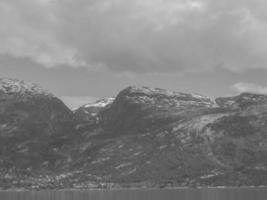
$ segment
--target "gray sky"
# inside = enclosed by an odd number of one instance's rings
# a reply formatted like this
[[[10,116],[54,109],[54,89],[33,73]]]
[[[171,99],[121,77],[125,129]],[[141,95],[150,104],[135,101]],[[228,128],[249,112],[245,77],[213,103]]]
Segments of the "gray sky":
[[[214,97],[232,95],[236,93],[248,91],[262,93],[267,93],[267,1],[259,0],[131,0],[0,0],[0,72],[2,77],[14,77],[38,83],[49,89],[71,106],[76,106],[95,99],[115,95],[119,91],[129,85],[143,85],[187,92],[195,92]]]

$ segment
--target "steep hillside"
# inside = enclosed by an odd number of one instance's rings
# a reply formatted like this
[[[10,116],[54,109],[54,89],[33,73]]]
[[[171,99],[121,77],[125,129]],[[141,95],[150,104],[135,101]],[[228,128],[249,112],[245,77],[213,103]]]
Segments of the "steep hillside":
[[[67,144],[72,132],[73,121],[71,112],[60,100],[44,89],[37,85],[14,79],[1,78],[0,81],[0,169],[7,169],[10,171],[39,169],[43,170],[58,167],[65,156],[60,150]]]

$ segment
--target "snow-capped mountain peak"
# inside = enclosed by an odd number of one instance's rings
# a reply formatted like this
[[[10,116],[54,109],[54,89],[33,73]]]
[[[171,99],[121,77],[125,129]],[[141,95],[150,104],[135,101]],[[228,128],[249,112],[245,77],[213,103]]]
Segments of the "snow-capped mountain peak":
[[[93,103],[86,104],[82,107],[88,108],[93,107],[103,107],[107,106],[107,105],[112,103],[115,99],[116,98],[110,97],[109,98],[101,99]]]
[[[30,96],[38,95],[42,95],[50,97],[51,97],[55,96],[50,92],[42,87],[36,84],[28,82],[24,82],[26,81],[10,78],[0,78],[0,92],[2,92],[8,94],[16,93],[18,94]]]

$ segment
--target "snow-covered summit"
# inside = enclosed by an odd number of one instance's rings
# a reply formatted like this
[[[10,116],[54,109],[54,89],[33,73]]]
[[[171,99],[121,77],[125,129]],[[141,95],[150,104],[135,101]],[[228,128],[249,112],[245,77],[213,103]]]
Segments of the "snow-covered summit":
[[[130,86],[121,92],[124,94],[144,95],[149,96],[154,96],[158,95],[163,96],[177,98],[187,98],[203,100],[209,100],[210,98],[206,96],[200,94],[194,93],[187,93],[172,91],[164,89],[159,88],[147,87],[146,86],[140,87],[134,86]]]
[[[205,96],[198,94],[190,93],[176,92],[158,88],[146,87],[141,87],[131,86],[121,91],[117,97],[116,102],[121,100],[126,101],[131,101],[132,103],[141,104],[139,103],[144,104],[152,106],[153,105],[156,107],[162,107],[170,106],[180,108],[185,106],[188,107],[196,106],[215,107],[215,105],[214,100],[206,96]]]
[[[97,100],[97,101],[93,103],[89,103],[82,106],[82,107],[86,108],[95,107],[104,107],[112,103],[115,99],[116,98],[110,97],[108,98]]]
[[[23,95],[31,96],[38,95],[42,95],[50,97],[51,97],[55,96],[47,90],[36,84],[28,82],[24,82],[26,81],[10,78],[0,78],[0,92],[6,93],[7,94],[11,94],[15,93]]]

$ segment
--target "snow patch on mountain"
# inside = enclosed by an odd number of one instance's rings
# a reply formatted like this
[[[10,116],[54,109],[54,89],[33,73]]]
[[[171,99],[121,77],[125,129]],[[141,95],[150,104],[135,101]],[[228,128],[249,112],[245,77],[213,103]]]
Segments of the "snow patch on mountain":
[[[50,97],[54,97],[54,95],[47,90],[36,84],[31,83],[20,80],[8,78],[0,78],[0,91],[7,94],[12,94],[14,93],[28,96],[41,95],[47,96]]]
[[[94,103],[85,104],[85,105],[81,107],[83,107],[87,108],[94,107],[104,107],[112,103],[115,99],[116,98],[111,97],[109,98],[99,100]]]

